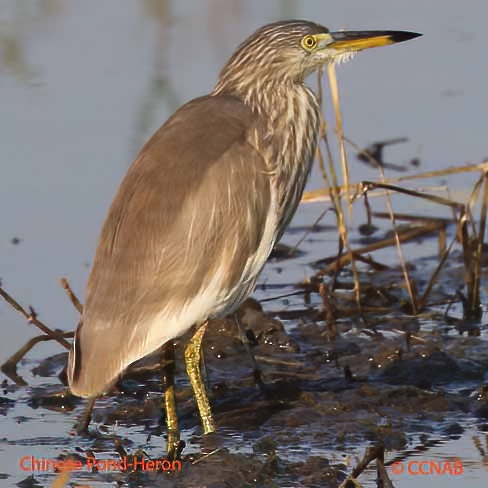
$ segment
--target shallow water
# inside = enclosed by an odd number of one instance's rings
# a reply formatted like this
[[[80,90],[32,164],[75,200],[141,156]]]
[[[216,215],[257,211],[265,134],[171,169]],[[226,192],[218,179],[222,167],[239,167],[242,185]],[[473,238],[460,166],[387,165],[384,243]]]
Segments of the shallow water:
[[[209,1],[63,0],[0,0],[0,276],[9,292],[24,304],[33,304],[46,324],[68,330],[75,326],[77,315],[58,284],[59,277],[66,276],[77,293],[82,294],[101,224],[118,185],[144,140],[183,102],[210,91],[222,65],[239,42],[261,24],[283,18],[308,18],[335,28],[379,28],[412,30],[424,33],[423,38],[401,45],[360,54],[350,63],[338,69],[346,135],[362,147],[377,140],[406,136],[410,141],[387,149],[385,160],[402,165],[417,156],[422,164],[411,172],[432,170],[468,161],[477,162],[486,157],[486,53],[488,4],[477,0],[461,3],[450,0],[413,1],[400,5],[382,0],[360,1]],[[60,384],[55,377],[32,377],[31,369],[48,356],[61,351],[51,343],[36,346],[20,369],[31,387],[1,394],[15,403],[0,407],[2,431],[0,473],[8,476],[5,486],[13,485],[26,477],[17,464],[22,455],[54,458],[62,451],[89,447],[91,442],[67,436],[76,414],[51,411],[33,404],[31,386],[44,390]],[[314,272],[310,263],[336,252],[336,233],[326,228],[335,224],[329,213],[320,232],[312,234],[299,246],[303,253],[290,261],[270,262],[259,282],[269,285],[256,291],[259,300],[295,291],[294,284]],[[466,429],[459,439],[436,446],[431,456],[460,456],[471,469],[462,480],[479,487],[486,473],[470,439],[483,428],[476,417],[455,418]],[[0,301],[0,363],[37,332],[20,317]],[[330,446],[316,442],[303,447],[308,425],[297,433],[297,447],[287,443],[277,451],[290,464],[317,453],[331,459]],[[282,242],[293,246],[324,209],[324,204],[302,205]],[[254,437],[244,436],[232,425],[226,443],[234,453],[249,454],[258,438],[277,431],[272,426],[258,429]],[[432,239],[408,246],[409,258],[431,270],[437,243]],[[276,313],[304,308],[302,296],[264,302],[265,309]],[[477,175],[463,176],[449,181],[453,194],[464,200]],[[145,445],[147,431],[138,424],[117,432],[136,446]],[[439,216],[439,209],[397,199],[397,209]],[[351,150],[354,181],[377,178],[376,172],[355,161]],[[364,438],[332,453],[340,460],[349,454],[360,455]],[[461,270],[452,265],[452,274],[445,277],[445,287],[455,290]],[[227,367],[211,367],[211,380],[229,377]],[[183,437],[188,439],[195,428],[197,441],[184,452],[198,451],[198,430],[191,422]],[[444,485],[446,478],[424,476],[422,486]],[[165,448],[163,437],[153,437],[149,447],[156,453]],[[309,188],[321,187],[320,171],[314,169]],[[382,251],[382,261],[396,262],[396,250]],[[299,321],[285,320],[285,329],[293,335]],[[410,477],[393,477],[395,486],[408,486]],[[43,487],[52,482],[52,475],[38,477]],[[320,306],[320,297],[312,295],[312,306]],[[278,483],[285,487],[291,480],[284,475]],[[363,214],[357,211],[355,226],[361,223]],[[425,185],[438,185],[444,182],[436,178]],[[97,479],[90,486],[103,486],[103,478]]]

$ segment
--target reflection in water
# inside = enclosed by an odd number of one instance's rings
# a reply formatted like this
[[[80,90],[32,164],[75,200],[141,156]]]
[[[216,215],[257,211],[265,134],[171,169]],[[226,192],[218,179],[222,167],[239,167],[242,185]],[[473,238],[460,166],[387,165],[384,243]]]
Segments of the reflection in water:
[[[207,16],[208,20],[208,30],[211,46],[212,54],[219,63],[223,59],[227,59],[236,45],[246,38],[249,33],[243,34],[240,29],[246,25],[249,18],[249,14],[246,2],[231,2],[224,0],[210,0]]]
[[[144,12],[156,22],[156,33],[154,47],[154,57],[153,70],[147,90],[140,103],[136,120],[136,128],[133,143],[133,153],[137,154],[143,142],[150,134],[152,128],[157,125],[156,115],[159,107],[165,104],[169,114],[173,112],[182,104],[178,99],[171,76],[170,57],[172,45],[171,28],[173,24],[172,9],[172,0],[143,0]]]
[[[220,63],[229,57],[237,45],[251,34],[248,27],[251,22],[253,10],[248,2],[223,0],[209,0],[207,4],[208,32],[211,43],[211,50],[216,60]],[[276,13],[269,18],[268,21],[278,20],[293,19],[299,17],[298,13],[297,0],[280,0],[276,6]],[[253,27],[259,28],[263,21]]]
[[[174,23],[173,4],[172,0],[142,0],[142,6],[144,13],[156,23],[156,35],[154,41],[154,58],[153,71],[147,91],[141,100],[136,119],[136,127],[133,142],[133,154],[137,153],[142,143],[150,134],[153,128],[161,124],[158,118],[159,108],[164,107],[169,115],[187,100],[179,100],[171,71],[171,56],[173,55],[178,59],[183,53],[175,50],[173,32]],[[204,8],[208,24],[207,30],[211,46],[211,55],[219,66],[227,58],[234,47],[249,34],[247,27],[251,17],[251,10],[248,3],[239,1],[219,0],[209,0],[205,4]],[[283,0],[278,3],[276,19],[294,18],[298,15],[297,0]]]
[[[298,18],[297,12],[298,12],[297,0],[281,0],[280,4],[281,18],[286,19]]]
[[[31,33],[45,27],[48,20],[62,11],[62,0],[43,0],[34,3],[26,0],[16,0],[0,5],[0,67],[21,81],[27,83],[33,82],[41,74],[41,69],[30,65],[26,58],[25,51],[25,45],[29,42]]]

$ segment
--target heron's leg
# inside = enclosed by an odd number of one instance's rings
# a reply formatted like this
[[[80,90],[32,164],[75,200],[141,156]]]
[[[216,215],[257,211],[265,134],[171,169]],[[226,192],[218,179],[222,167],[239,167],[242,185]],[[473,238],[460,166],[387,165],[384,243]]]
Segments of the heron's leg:
[[[202,341],[208,322],[206,322],[198,328],[185,350],[185,356],[186,368],[194,393],[198,408],[201,418],[204,434],[212,433],[216,430],[215,424],[212,415],[209,401],[206,394],[205,385],[202,380],[201,375],[200,363],[201,359],[201,347]]]
[[[74,432],[79,435],[86,435],[88,432],[88,427],[92,419],[92,415],[95,404],[98,397],[92,397],[88,399],[88,400],[86,405],[80,418],[76,423],[73,428]]]
[[[178,450],[180,438],[180,433],[178,427],[178,423],[174,393],[174,382],[175,360],[174,344],[171,341],[162,347],[161,352],[162,378],[162,382],[165,389],[164,399],[166,418],[167,431],[168,435],[167,447],[168,459],[175,460],[175,454]]]
[[[237,313],[234,313],[233,317],[236,324],[239,332],[240,338],[245,347],[248,354],[250,356],[253,368],[253,376],[255,384],[262,388],[265,386],[262,377],[262,373],[260,369],[257,364],[254,354],[250,346],[250,342],[242,326],[242,324]]]

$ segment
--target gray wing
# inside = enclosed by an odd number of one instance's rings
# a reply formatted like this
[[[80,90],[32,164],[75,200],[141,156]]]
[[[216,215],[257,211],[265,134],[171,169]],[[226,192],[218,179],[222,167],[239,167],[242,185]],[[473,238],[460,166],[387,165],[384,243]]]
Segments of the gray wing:
[[[271,192],[270,179],[264,160],[249,140],[255,125],[254,116],[242,102],[232,97],[204,97],[188,103],[174,114],[147,143],[123,180],[104,224],[87,288],[85,307],[69,359],[68,374],[71,391],[79,396],[92,396],[103,392],[129,364],[155,350],[169,340],[183,334],[193,325],[213,316],[223,315],[239,303],[252,289],[253,284],[269,253],[276,237],[276,226],[270,219]]]

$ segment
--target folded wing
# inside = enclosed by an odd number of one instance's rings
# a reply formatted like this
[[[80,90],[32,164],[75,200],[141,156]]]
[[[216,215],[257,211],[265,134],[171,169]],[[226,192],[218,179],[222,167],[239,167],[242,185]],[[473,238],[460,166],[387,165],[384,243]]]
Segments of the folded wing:
[[[251,134],[255,134],[255,117],[241,101],[232,97],[201,97],[188,103],[175,113],[147,143],[122,182],[104,225],[87,288],[86,304],[69,359],[68,376],[72,393],[82,396],[93,396],[105,391],[128,365],[155,350],[169,340],[182,335],[194,324],[232,311],[248,294],[273,245],[276,233],[271,206],[271,185],[264,159],[251,141]]]

